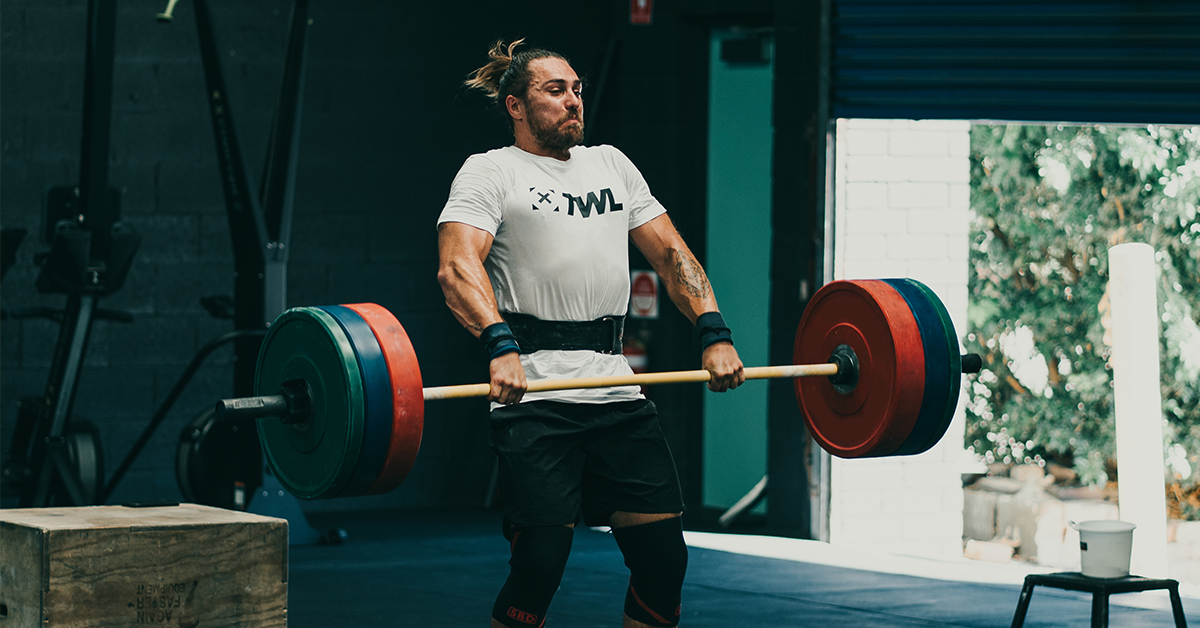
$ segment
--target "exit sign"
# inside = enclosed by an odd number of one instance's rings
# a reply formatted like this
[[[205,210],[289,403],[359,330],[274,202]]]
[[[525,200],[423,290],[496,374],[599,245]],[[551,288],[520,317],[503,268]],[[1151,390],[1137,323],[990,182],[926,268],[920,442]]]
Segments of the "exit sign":
[[[636,25],[649,25],[652,21],[652,10],[653,0],[631,0],[630,7],[630,23]]]

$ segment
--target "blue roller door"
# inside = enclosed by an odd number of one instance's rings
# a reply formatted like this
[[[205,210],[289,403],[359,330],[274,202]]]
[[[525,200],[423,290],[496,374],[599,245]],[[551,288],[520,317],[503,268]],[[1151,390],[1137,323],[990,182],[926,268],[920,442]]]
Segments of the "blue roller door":
[[[911,3],[861,0],[832,0],[831,58],[832,113],[839,118],[985,119],[1079,122],[1200,124],[1200,2],[936,2]]]

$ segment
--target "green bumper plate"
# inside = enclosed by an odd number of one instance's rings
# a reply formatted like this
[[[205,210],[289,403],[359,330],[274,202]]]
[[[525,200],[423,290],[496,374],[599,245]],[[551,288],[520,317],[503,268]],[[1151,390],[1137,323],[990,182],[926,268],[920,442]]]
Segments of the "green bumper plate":
[[[278,395],[282,381],[303,378],[310,386],[312,409],[310,421],[289,425],[275,418],[258,419],[258,432],[269,466],[286,490],[302,499],[317,499],[337,496],[351,480],[361,454],[365,421],[365,400],[363,378],[353,346],[338,322],[327,313],[317,308],[300,307],[288,310],[275,321],[263,341],[257,365],[255,387],[257,395]]]
[[[949,314],[944,305],[936,294],[927,286],[918,280],[907,280],[923,292],[938,315],[944,328],[949,358],[949,388],[944,412],[940,422],[929,435],[929,440],[917,451],[925,451],[933,447],[945,434],[955,414],[961,389],[962,367],[961,354],[958,337]]]

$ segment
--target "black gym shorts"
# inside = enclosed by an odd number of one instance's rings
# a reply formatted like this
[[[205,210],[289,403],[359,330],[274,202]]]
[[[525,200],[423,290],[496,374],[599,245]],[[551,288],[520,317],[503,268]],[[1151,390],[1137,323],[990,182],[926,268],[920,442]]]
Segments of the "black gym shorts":
[[[550,401],[534,401],[497,408],[491,412],[489,444],[499,457],[499,479],[508,525],[519,527],[573,524],[581,512],[586,526],[608,525],[609,516],[616,511],[639,513],[673,513],[685,510],[675,464],[658,422],[655,405],[646,399],[602,404],[578,404]]]

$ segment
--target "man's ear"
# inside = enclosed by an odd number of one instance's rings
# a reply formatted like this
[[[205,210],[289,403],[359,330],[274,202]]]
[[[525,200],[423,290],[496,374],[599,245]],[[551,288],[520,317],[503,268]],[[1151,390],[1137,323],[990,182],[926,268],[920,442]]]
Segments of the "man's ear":
[[[509,115],[513,117],[514,120],[519,120],[523,119],[523,102],[514,95],[511,94],[506,97],[505,105]]]

